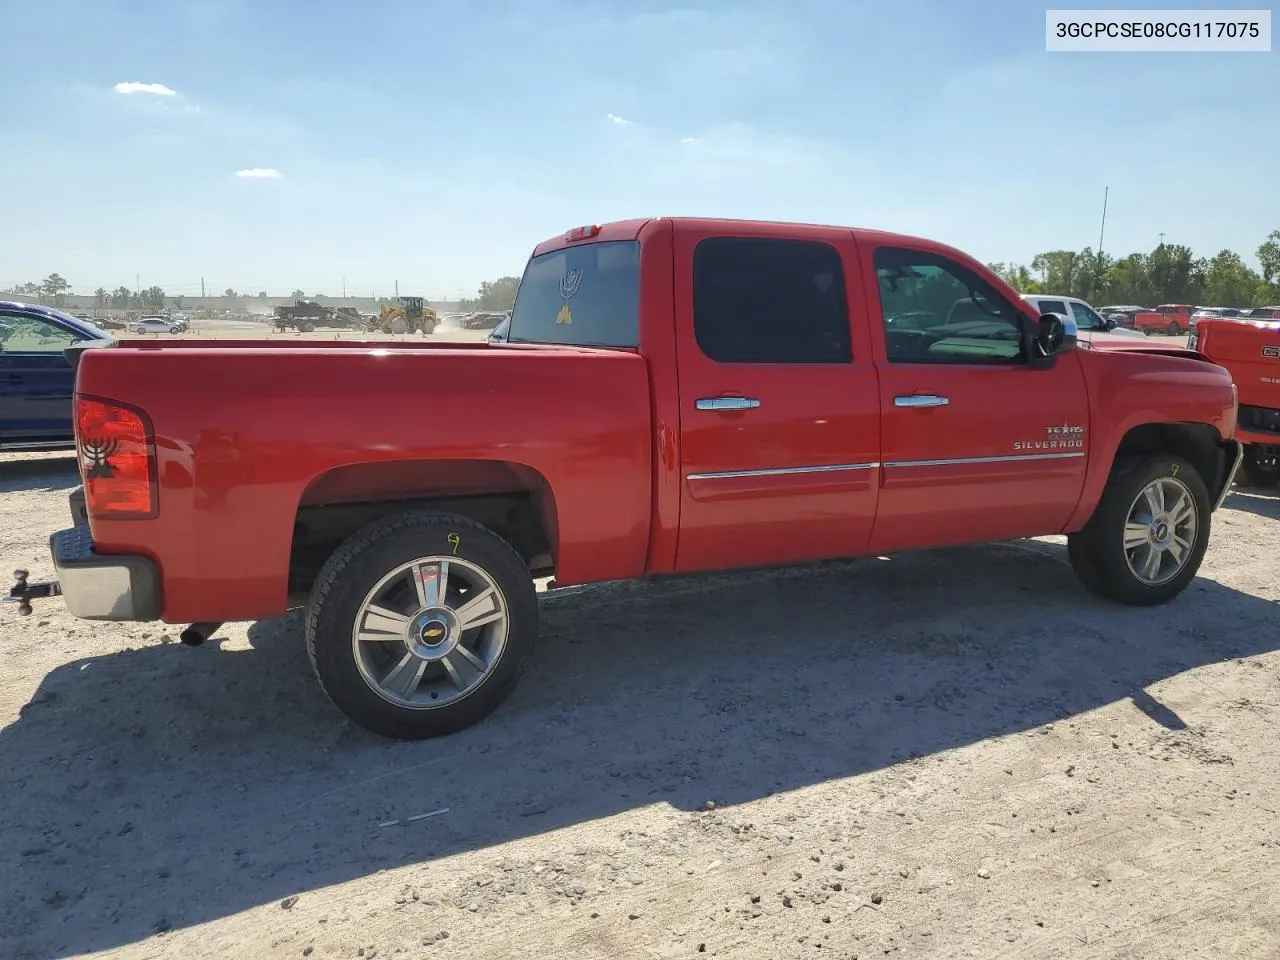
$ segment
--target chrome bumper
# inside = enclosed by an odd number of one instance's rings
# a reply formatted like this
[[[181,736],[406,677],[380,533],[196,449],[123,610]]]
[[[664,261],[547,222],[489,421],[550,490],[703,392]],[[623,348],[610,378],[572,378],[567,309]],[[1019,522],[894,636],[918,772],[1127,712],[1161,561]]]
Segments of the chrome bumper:
[[[159,574],[153,562],[145,557],[104,555],[95,553],[89,528],[83,524],[53,534],[50,540],[50,548],[60,590],[69,611],[80,619],[113,621],[149,621],[159,619]]]

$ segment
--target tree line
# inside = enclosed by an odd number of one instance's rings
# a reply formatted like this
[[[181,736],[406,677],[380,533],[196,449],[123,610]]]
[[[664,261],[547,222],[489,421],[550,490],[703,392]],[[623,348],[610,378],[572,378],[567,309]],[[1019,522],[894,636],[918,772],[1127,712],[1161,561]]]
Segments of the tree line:
[[[1274,230],[1255,251],[1260,270],[1254,270],[1235,252],[1226,248],[1211,257],[1197,257],[1186,245],[1161,243],[1148,253],[1132,253],[1119,259],[1087,247],[1081,251],[1057,250],[1040,253],[1029,264],[991,263],[986,265],[1022,294],[1055,294],[1077,297],[1098,305],[1151,305],[1170,303],[1247,308],[1280,304],[1280,230]]]

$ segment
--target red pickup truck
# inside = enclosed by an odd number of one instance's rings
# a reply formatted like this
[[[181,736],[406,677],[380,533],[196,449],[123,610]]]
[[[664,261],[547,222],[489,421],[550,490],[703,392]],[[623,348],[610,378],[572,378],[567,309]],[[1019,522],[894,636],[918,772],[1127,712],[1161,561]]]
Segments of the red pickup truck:
[[[1201,318],[1187,345],[1229,371],[1237,388],[1239,401],[1237,438],[1245,447],[1240,473],[1249,486],[1272,488],[1280,484],[1280,319],[1270,320],[1207,317]]]
[[[1151,310],[1136,312],[1133,319],[1133,329],[1146,333],[1157,333],[1173,336],[1178,336],[1192,328],[1191,316],[1195,311],[1194,306],[1181,304],[1161,304]]]
[[[306,644],[323,689],[355,722],[389,737],[437,736],[473,724],[501,703],[527,665],[539,627],[534,578],[553,574],[558,585],[766,565],[1065,533],[1072,565],[1088,589],[1123,604],[1160,604],[1178,595],[1195,575],[1208,543],[1211,512],[1222,502],[1239,462],[1235,396],[1228,373],[1193,353],[1133,338],[1077,351],[1071,320],[1037,313],[975,259],[940,243],[882,232],[812,225],[658,218],[579,228],[538,245],[525,269],[504,344],[279,341],[124,343],[78,354],[76,420],[87,521],[51,537],[58,586],[72,614],[88,619],[194,621],[184,638],[196,642],[224,621],[273,617],[304,603]],[[27,599],[43,589],[25,581],[13,589]]]

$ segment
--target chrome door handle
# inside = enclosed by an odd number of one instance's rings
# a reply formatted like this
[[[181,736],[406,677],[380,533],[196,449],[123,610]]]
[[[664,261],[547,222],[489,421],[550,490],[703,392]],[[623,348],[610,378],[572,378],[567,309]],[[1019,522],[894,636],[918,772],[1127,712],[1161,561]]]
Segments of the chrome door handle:
[[[912,408],[921,408],[947,406],[950,402],[947,397],[935,395],[909,395],[895,397],[894,402],[895,407]]]
[[[720,411],[734,411],[758,408],[761,404],[758,399],[746,397],[715,397],[713,398],[702,398],[697,400],[695,405],[697,410]]]

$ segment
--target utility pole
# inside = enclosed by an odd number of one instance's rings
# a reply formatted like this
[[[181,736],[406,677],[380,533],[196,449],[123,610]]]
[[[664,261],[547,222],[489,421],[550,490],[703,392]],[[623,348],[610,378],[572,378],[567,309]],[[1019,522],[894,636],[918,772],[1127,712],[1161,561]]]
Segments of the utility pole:
[[[140,293],[140,274],[135,274],[135,293]]]
[[[1163,231],[1159,235],[1159,245],[1162,246],[1164,245],[1164,239],[1166,235]]]
[[[1105,224],[1109,191],[1109,186],[1104,188],[1104,202],[1102,210],[1102,216],[1099,241],[1098,250],[1099,259],[1103,251],[1103,242],[1105,231]]]
[[[205,279],[201,276],[201,295],[202,301],[206,297],[205,287]]]
[[[396,279],[394,288],[395,296],[398,300],[399,296],[399,292],[398,281]]]
[[[342,279],[342,296],[344,300],[347,298],[346,277],[345,279],[345,275]]]

